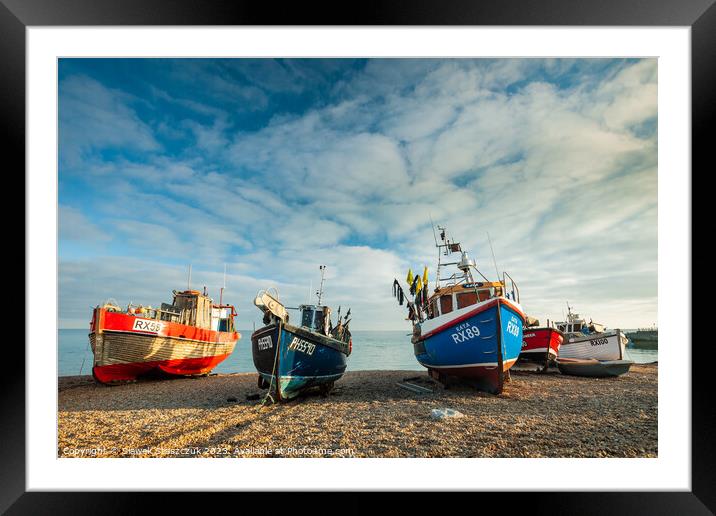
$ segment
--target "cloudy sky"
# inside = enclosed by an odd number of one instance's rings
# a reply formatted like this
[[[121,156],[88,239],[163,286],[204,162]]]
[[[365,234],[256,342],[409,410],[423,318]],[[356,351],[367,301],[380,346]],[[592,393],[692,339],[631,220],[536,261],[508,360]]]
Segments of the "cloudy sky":
[[[227,264],[225,300],[238,306],[240,329],[260,325],[260,314],[251,302],[257,290],[275,285],[289,307],[307,301],[311,281],[315,291],[320,278],[318,265],[327,264],[324,301],[333,306],[352,307],[353,329],[408,329],[403,308],[392,298],[391,281],[428,264],[433,278],[436,258],[430,217],[464,245],[490,280],[496,275],[486,233],[491,237],[498,266],[518,281],[524,310],[540,319],[561,319],[567,300],[582,314],[610,327],[635,328],[657,321],[657,63],[655,59],[359,59],[61,59],[59,67],[59,252],[60,328],[87,328],[91,307],[111,297],[122,304],[171,302],[171,290],[186,288],[188,266],[192,264],[192,288],[206,287],[217,300]]]

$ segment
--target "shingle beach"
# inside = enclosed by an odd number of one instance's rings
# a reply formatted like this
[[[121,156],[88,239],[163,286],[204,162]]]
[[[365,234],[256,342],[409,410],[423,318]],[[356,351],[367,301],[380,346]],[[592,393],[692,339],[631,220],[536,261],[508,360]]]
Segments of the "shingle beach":
[[[432,381],[424,371],[358,371],[346,373],[327,397],[310,392],[293,401],[279,404],[261,404],[264,393],[256,387],[257,373],[221,374],[198,378],[144,381],[112,387],[95,384],[91,377],[60,377],[58,399],[58,457],[507,457],[657,457],[657,364],[635,364],[629,373],[617,378],[586,378],[547,373],[512,372],[512,378],[500,396],[483,393],[463,384],[447,389]],[[432,409],[452,408],[463,416],[433,420]],[[405,380],[433,391],[418,395],[395,384]]]

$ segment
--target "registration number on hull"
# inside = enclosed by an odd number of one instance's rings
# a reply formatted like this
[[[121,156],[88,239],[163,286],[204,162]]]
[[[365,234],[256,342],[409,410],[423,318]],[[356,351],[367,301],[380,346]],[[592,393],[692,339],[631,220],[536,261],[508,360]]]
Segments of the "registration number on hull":
[[[144,319],[135,319],[132,328],[133,331],[138,331],[150,333],[161,333],[164,328],[165,324],[157,321]]]
[[[511,316],[510,320],[509,320],[506,328],[506,332],[516,337],[518,337],[521,329],[521,325],[519,321],[515,317]]]
[[[272,348],[273,346],[272,340],[271,336],[266,336],[257,339],[257,346],[259,351],[261,351]]]
[[[300,352],[308,355],[312,355],[315,349],[316,345],[302,339],[298,337],[294,337],[288,347],[289,350]]]
[[[460,343],[465,342],[479,336],[480,335],[480,331],[478,327],[470,324],[471,323],[465,323],[460,325],[455,328],[455,332],[450,335],[455,343]]]

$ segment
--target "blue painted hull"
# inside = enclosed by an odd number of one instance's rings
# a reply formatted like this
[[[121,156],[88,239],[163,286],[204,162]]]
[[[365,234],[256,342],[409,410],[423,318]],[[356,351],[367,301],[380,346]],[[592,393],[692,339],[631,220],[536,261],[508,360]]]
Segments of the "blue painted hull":
[[[498,393],[502,391],[505,373],[515,363],[522,349],[522,333],[524,318],[521,312],[508,303],[500,299],[478,307],[415,340],[414,347],[416,358],[423,366],[427,367],[433,376],[444,381],[451,377],[469,378],[489,391]]]
[[[258,372],[272,390],[276,391],[279,398],[285,400],[293,398],[306,389],[313,387],[332,383],[341,378],[347,367],[347,355],[338,350],[320,343],[327,337],[314,334],[303,329],[299,330],[291,326],[273,325],[258,329],[252,336],[252,355]],[[279,351],[277,357],[276,350],[277,346]]]

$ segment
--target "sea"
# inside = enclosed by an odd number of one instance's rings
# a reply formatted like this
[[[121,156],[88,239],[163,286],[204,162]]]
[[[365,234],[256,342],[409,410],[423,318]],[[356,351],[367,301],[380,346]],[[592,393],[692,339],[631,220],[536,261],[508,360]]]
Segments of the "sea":
[[[352,331],[353,343],[353,351],[348,360],[348,370],[408,370],[415,371],[424,369],[415,359],[408,331],[356,331]],[[91,375],[92,354],[88,339],[88,331],[84,329],[60,329],[58,341],[58,370],[59,376]],[[253,330],[239,330],[242,335],[233,353],[213,370],[217,373],[234,373],[255,372],[251,351],[250,336]],[[650,363],[658,360],[658,350],[634,349],[629,342],[625,357],[637,363]],[[626,333],[634,330],[622,330]]]

